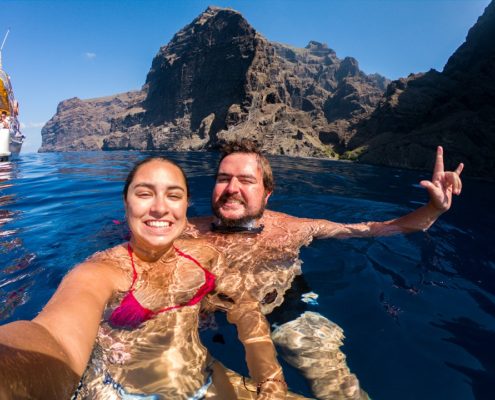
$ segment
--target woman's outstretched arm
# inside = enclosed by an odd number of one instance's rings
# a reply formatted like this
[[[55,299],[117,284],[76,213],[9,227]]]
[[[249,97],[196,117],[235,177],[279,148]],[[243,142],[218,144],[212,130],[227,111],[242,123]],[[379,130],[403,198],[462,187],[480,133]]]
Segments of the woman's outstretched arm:
[[[70,398],[87,364],[95,339],[103,310],[117,283],[122,282],[122,273],[107,266],[90,263],[86,263],[78,266],[65,277],[54,295],[38,316],[31,321],[17,321],[0,327],[0,399],[26,398]]]

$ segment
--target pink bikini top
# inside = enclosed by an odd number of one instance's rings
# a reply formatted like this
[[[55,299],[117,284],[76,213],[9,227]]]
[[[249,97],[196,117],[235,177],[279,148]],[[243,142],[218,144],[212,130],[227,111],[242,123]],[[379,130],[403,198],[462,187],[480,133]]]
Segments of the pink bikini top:
[[[133,281],[130,289],[117,308],[112,313],[109,319],[111,325],[118,328],[129,328],[133,329],[160,313],[187,306],[191,306],[196,304],[207,294],[215,288],[215,275],[210,272],[201,265],[197,260],[174,247],[177,254],[190,260],[203,270],[205,274],[205,281],[192,298],[185,303],[166,307],[162,309],[155,311],[143,307],[137,300],[134,295],[134,286],[137,279],[137,274],[133,258],[133,252],[129,243],[127,247],[133,270]]]

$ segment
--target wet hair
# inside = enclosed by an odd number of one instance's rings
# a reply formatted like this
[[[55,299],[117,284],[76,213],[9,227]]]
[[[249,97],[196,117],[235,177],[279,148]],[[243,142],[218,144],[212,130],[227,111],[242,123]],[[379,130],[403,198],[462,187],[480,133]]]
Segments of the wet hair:
[[[167,158],[160,156],[151,156],[137,162],[130,171],[127,176],[125,182],[122,194],[123,194],[124,201],[127,197],[129,187],[133,180],[135,175],[141,166],[153,161],[159,161],[167,163],[176,167],[179,169],[184,179],[187,193],[187,198],[190,199],[190,192],[187,177],[184,171],[178,164],[171,160]]]
[[[258,163],[262,171],[263,183],[265,192],[272,192],[274,189],[274,182],[273,173],[268,159],[264,156],[258,143],[249,139],[242,139],[235,141],[227,142],[222,145],[220,149],[222,155],[219,161],[217,169],[217,176],[218,174],[218,169],[223,159],[232,154],[239,153],[256,155]]]

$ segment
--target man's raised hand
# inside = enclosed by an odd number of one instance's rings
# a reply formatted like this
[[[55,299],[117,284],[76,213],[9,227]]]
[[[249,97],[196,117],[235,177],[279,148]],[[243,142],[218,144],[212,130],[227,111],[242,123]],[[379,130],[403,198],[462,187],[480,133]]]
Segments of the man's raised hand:
[[[421,181],[420,185],[428,191],[430,199],[430,204],[436,209],[442,212],[444,212],[450,209],[452,200],[452,194],[459,195],[462,189],[462,182],[460,178],[460,175],[464,167],[463,163],[459,164],[455,171],[444,171],[443,150],[442,146],[438,146],[433,174],[431,181],[425,180]]]

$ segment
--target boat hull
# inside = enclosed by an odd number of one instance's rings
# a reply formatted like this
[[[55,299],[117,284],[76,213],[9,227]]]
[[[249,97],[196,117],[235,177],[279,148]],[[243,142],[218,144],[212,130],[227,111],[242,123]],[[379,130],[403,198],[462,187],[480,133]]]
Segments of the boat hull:
[[[4,128],[0,129],[0,161],[4,161],[8,160],[11,154],[10,149],[10,133],[8,129],[2,129]]]
[[[11,131],[7,129],[0,129],[0,161],[6,161],[19,154],[21,150],[24,138],[22,135],[16,135]]]
[[[18,119],[19,109],[19,105],[15,98],[9,76],[1,67],[1,48],[0,51],[0,117],[1,121],[0,136],[0,160],[8,159],[13,155],[18,155],[21,150],[24,138],[20,130],[20,123]]]
[[[18,155],[21,151],[22,146],[23,142],[23,139],[20,139],[13,137],[10,138],[9,150],[12,155]]]

